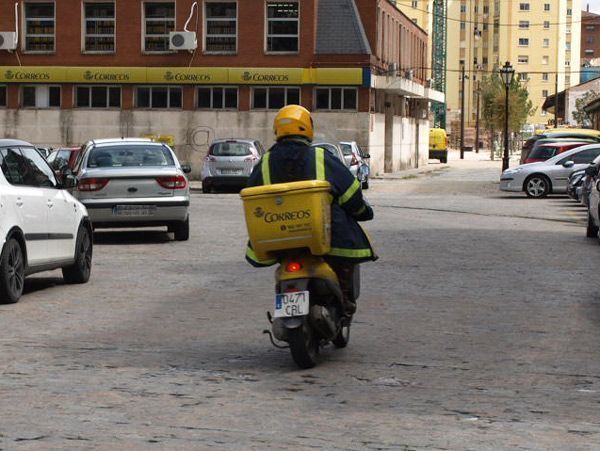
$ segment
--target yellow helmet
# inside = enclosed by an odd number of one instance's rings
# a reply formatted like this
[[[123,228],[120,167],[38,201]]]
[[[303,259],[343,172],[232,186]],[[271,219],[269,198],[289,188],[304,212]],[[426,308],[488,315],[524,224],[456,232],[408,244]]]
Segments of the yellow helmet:
[[[312,118],[310,112],[304,107],[297,105],[287,105],[279,110],[274,120],[273,129],[277,140],[286,136],[301,136],[306,138],[311,142],[313,139],[314,131]]]

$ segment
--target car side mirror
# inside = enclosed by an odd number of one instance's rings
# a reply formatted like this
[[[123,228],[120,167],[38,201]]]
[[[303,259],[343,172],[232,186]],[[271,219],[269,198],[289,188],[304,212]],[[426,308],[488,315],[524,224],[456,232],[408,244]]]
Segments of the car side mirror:
[[[566,161],[561,165],[566,168],[571,168],[576,164],[573,161],[569,160],[570,161]]]
[[[585,174],[589,176],[594,177],[598,174],[598,167],[593,165],[589,165],[585,170]]]
[[[187,174],[191,173],[192,169],[190,165],[186,164],[182,165],[181,164],[181,168],[184,173]]]
[[[77,178],[76,178],[71,169],[67,166],[63,166],[59,172],[59,179],[62,189],[71,189],[77,186],[78,182]]]

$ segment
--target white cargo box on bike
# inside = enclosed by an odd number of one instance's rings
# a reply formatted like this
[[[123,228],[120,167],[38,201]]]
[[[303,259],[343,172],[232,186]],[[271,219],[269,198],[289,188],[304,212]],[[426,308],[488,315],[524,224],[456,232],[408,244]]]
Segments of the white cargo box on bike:
[[[331,199],[329,182],[314,180],[251,187],[242,190],[240,194],[244,205],[245,217],[250,241],[258,260],[268,260],[274,258],[279,251],[301,248],[309,248],[313,255],[325,255],[330,251],[331,231]]]

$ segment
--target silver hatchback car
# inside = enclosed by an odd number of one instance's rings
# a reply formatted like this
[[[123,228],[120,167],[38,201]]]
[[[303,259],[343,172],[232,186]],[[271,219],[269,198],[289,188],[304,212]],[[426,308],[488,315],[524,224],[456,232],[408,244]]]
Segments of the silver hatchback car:
[[[188,209],[190,201],[189,184],[185,174],[190,172],[190,166],[180,164],[172,149],[165,144],[140,138],[90,140],[85,146],[79,157],[74,170],[78,183],[73,193],[87,208],[94,228],[145,227],[166,226],[179,242],[189,239],[189,218]]]
[[[207,193],[221,186],[246,186],[248,179],[251,174],[254,167],[265,152],[263,147],[259,141],[247,139],[217,139],[212,142],[208,151],[201,174],[202,186],[203,192]]]

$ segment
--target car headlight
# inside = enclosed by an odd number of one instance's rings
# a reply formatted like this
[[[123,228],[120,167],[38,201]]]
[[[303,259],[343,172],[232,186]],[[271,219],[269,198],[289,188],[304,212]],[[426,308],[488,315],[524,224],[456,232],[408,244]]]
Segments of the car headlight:
[[[504,171],[504,174],[514,174],[522,171],[524,169],[520,167],[519,167],[512,169],[508,169]]]

